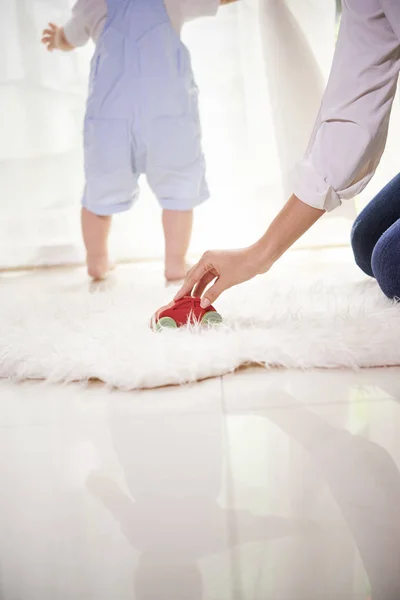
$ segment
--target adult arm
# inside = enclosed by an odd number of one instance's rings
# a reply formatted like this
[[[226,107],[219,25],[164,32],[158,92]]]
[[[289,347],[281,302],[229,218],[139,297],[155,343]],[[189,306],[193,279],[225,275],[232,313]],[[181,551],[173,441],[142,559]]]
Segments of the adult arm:
[[[277,259],[325,213],[340,205],[343,199],[355,197],[367,184],[377,168],[385,146],[391,109],[396,90],[400,65],[400,48],[399,41],[382,9],[380,0],[343,0],[342,21],[330,76],[319,113],[305,158],[298,166],[294,182],[294,193],[260,240],[248,248],[232,251],[208,251],[189,273],[176,298],[192,292],[196,295],[202,295],[209,284],[215,279],[213,286],[204,294],[203,305],[214,302],[223,291],[270,269]]]

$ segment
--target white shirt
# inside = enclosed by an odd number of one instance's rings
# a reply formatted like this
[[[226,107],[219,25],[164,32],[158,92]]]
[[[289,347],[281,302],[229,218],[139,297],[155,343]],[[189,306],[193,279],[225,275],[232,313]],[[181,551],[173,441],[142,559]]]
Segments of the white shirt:
[[[309,206],[330,211],[339,206],[343,199],[350,199],[362,191],[375,173],[385,147],[391,110],[396,91],[400,68],[400,0],[342,0],[342,22],[330,76],[307,152],[304,159],[296,168],[294,194]]]
[[[70,20],[64,25],[64,32],[69,43],[76,47],[83,46],[91,39],[96,43],[103,29],[107,15],[107,7],[106,0],[77,0],[72,10],[72,14]],[[184,23],[197,18],[216,15],[220,4],[220,0],[164,0],[167,12],[175,29],[179,34]]]

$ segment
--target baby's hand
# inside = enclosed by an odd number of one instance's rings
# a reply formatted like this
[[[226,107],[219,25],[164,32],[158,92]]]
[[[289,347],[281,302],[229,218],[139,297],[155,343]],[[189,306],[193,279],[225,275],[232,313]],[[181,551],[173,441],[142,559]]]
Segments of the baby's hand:
[[[48,28],[43,31],[42,38],[42,43],[46,46],[48,51],[51,52],[55,49],[63,51],[70,51],[74,49],[74,47],[67,40],[65,36],[63,28],[57,26],[52,23],[49,23]]]

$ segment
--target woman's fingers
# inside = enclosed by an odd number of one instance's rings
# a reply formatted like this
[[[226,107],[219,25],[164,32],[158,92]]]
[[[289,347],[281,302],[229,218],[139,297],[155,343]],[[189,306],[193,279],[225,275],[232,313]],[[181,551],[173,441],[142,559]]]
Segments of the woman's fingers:
[[[224,278],[219,278],[207,291],[204,295],[201,301],[201,307],[206,308],[215,302],[222,293],[231,286],[226,284]]]
[[[199,268],[200,263],[196,264],[187,274],[183,284],[181,288],[175,296],[173,300],[178,300],[184,297],[184,296],[191,295],[193,289],[199,278],[200,269]]]
[[[178,300],[187,295],[191,295],[194,287],[202,278],[208,270],[205,254],[202,258],[187,274],[183,285],[176,295],[174,300]]]
[[[181,289],[174,298],[178,300],[185,296],[193,293],[196,297],[202,297],[201,306],[205,309],[211,304],[226,290],[233,286],[248,280],[256,276],[260,271],[257,256],[253,255],[255,251],[253,247],[237,250],[215,251],[209,251],[205,253],[200,261],[189,272]],[[211,287],[207,287],[212,283]]]
[[[193,292],[193,296],[197,297],[201,297],[208,286],[215,278],[216,277],[215,273],[211,270],[212,271],[207,271],[200,280],[194,285]]]

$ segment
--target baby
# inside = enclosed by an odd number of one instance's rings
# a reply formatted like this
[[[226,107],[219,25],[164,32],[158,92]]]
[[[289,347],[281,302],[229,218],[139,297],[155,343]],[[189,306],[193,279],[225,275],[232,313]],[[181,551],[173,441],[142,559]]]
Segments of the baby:
[[[216,14],[220,4],[227,4],[236,0],[77,0],[70,19],[62,28],[52,24],[44,30],[42,41],[49,51],[57,50],[68,51],[94,40],[96,47],[92,62],[84,128],[85,185],[82,203],[82,226],[89,275],[96,280],[105,278],[111,267],[108,255],[108,239],[112,215],[129,209],[139,195],[138,178],[144,173],[161,206],[165,243],[165,277],[168,282],[178,281],[185,276],[185,259],[192,231],[193,208],[208,199],[209,193],[205,176],[205,162],[202,150],[197,88],[193,76],[189,52],[180,39],[181,28],[186,21]]]

